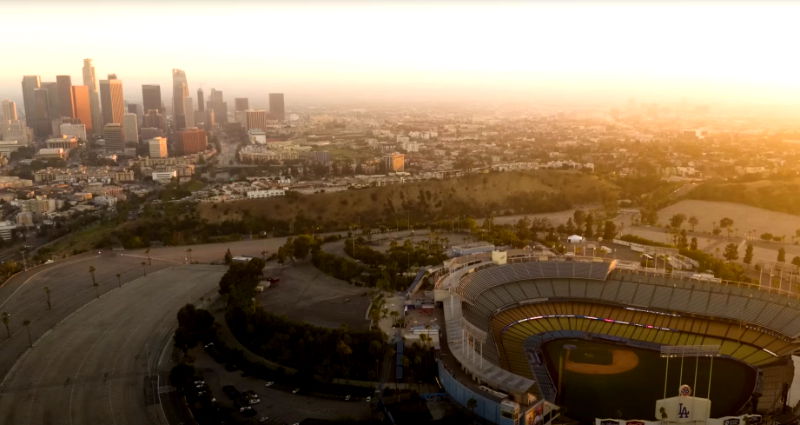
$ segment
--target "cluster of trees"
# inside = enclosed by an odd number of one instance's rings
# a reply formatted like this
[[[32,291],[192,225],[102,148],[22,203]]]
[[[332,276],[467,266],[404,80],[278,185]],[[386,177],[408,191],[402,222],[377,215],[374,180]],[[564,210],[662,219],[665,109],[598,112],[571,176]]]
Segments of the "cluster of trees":
[[[428,240],[424,240],[414,243],[407,239],[402,244],[398,244],[394,241],[390,242],[389,250],[385,253],[371,248],[363,237],[351,237],[345,240],[344,250],[348,255],[370,266],[377,267],[384,267],[391,272],[398,273],[411,270],[418,266],[439,264],[447,257],[444,252],[448,241],[435,236]]]
[[[186,354],[188,350],[196,346],[200,343],[205,343],[210,341],[215,337],[214,318],[208,311],[202,309],[198,309],[192,304],[187,304],[177,312],[178,326],[174,335],[174,345]]]
[[[239,341],[253,351],[266,358],[304,373],[324,382],[329,382],[334,378],[365,379],[377,379],[376,370],[371,367],[383,354],[384,344],[383,335],[379,331],[358,332],[345,329],[330,329],[299,323],[271,314],[260,308],[250,315],[243,308],[230,308],[226,316],[229,326]]]
[[[749,282],[750,278],[746,276],[745,270],[743,266],[737,263],[730,261],[727,262],[712,255],[696,249],[684,248],[686,249],[680,249],[679,253],[698,262],[700,270],[711,270],[716,277],[726,280]]]
[[[613,240],[620,231],[612,220],[600,220],[596,222],[592,214],[577,209],[564,225],[553,226],[549,220],[541,218],[529,219],[527,217],[520,219],[513,225],[496,225],[492,217],[487,218],[480,226],[473,219],[467,219],[466,225],[470,232],[477,237],[499,246],[510,246],[516,248],[521,248],[534,242],[539,242],[558,250],[562,247],[560,242],[565,236],[578,233],[587,238],[601,237],[605,240]]]
[[[384,336],[378,331],[357,332],[344,329],[328,329],[291,321],[285,318],[270,313],[255,304],[255,287],[258,283],[264,264],[263,259],[255,258],[245,264],[232,264],[220,281],[220,292],[227,300],[226,320],[231,330],[240,342],[259,355],[286,366],[292,367],[318,380],[329,382],[335,377],[355,379],[375,379],[377,372],[367,365],[375,364],[375,359],[380,359],[384,348]]]

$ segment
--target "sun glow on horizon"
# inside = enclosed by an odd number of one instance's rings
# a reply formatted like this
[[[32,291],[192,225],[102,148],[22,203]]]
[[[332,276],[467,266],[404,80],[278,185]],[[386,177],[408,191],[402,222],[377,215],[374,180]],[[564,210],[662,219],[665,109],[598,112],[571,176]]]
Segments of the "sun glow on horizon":
[[[114,72],[131,84],[154,83],[169,84],[170,68],[186,69],[191,87],[218,87],[241,91],[247,86],[284,91],[350,93],[372,91],[390,95],[462,93],[467,90],[513,98],[539,94],[625,98],[632,95],[732,100],[799,105],[800,93],[800,57],[794,53],[794,42],[800,39],[800,27],[795,22],[800,5],[781,3],[692,4],[688,3],[484,3],[315,3],[300,5],[285,3],[202,3],[195,5],[180,2],[163,7],[159,3],[5,4],[6,21],[0,32],[6,40],[17,41],[4,47],[8,58],[0,72],[0,95],[17,93],[22,74],[38,74],[48,81],[65,72],[79,79],[82,57],[94,57],[99,76]]]

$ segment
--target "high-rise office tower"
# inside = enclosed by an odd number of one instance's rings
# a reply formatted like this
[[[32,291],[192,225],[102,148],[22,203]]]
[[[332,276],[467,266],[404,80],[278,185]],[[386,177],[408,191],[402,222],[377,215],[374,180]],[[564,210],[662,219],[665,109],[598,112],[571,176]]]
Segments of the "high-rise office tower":
[[[249,110],[245,112],[245,126],[247,130],[264,130],[267,128],[268,114],[265,110]]]
[[[235,98],[235,111],[245,111],[249,109],[249,99],[247,98]]]
[[[134,113],[126,113],[123,117],[122,129],[123,131],[123,141],[126,143],[130,142],[134,143],[138,143],[138,116]]]
[[[107,80],[100,80],[100,94],[104,124],[114,123],[121,124],[124,111],[124,106],[122,82],[116,78],[116,74],[109,74]]]
[[[49,91],[45,88],[37,88],[33,90],[33,98],[31,108],[31,115],[32,127],[36,136],[39,137],[45,137],[50,135],[52,130],[49,112],[50,111],[49,102]]]
[[[201,87],[197,91],[197,97],[198,101],[197,106],[197,110],[200,112],[204,112],[205,110],[204,97],[204,93]]]
[[[192,114],[192,111],[186,111],[184,108],[185,102],[185,98],[189,97],[189,91],[187,79],[184,71],[179,69],[172,69],[173,87],[173,113],[175,128],[180,129],[186,128],[186,117],[188,114]]]
[[[23,101],[23,105],[26,123],[29,127],[33,128],[34,90],[41,87],[40,76],[28,75],[23,77],[22,83]]]
[[[205,131],[201,129],[192,128],[183,130],[177,133],[180,151],[183,155],[187,155],[201,152],[206,150],[207,146],[207,135]]]
[[[105,147],[107,151],[123,151],[125,146],[123,136],[121,123],[110,123],[105,125],[104,125],[102,134],[105,141]]]
[[[8,123],[19,120],[18,119],[17,111],[15,102],[6,99],[2,101],[0,109],[0,120],[5,123]]]
[[[72,104],[73,106],[72,93],[72,89],[71,76],[67,75],[58,75],[56,78],[56,82],[58,93],[58,101],[59,113],[58,117],[67,117],[74,118]]]
[[[89,88],[88,86],[83,85],[81,86],[72,86],[71,89],[72,107],[71,105],[72,112],[72,116],[80,121],[84,125],[87,132],[91,133],[93,129],[93,123],[91,111],[91,100]]]
[[[59,93],[58,86],[56,82],[42,82],[41,87],[48,91],[48,115],[50,120],[54,120],[60,117],[60,113],[61,109],[59,103]]]
[[[133,104],[129,103],[128,105],[127,103],[127,112],[135,114],[137,117],[137,122],[140,126],[141,125],[143,121],[143,111],[141,105],[137,104]]]
[[[94,131],[98,133],[102,131],[103,127],[103,115],[102,115],[97,82],[95,74],[95,70],[92,63],[92,59],[84,59],[84,65],[82,70],[83,76],[83,85],[88,87],[90,101],[92,121],[92,127]]]
[[[194,110],[193,99],[190,97],[184,97],[183,100],[183,109],[185,112],[183,124],[184,124],[184,128],[190,128],[195,126],[194,114]]]
[[[209,96],[208,107],[209,110],[213,110],[214,114],[214,119],[216,123],[223,124],[227,123],[227,104],[223,100],[223,91],[218,91],[212,88]]]
[[[163,137],[156,137],[148,140],[148,149],[150,158],[164,158],[168,157],[167,143],[167,139]]]
[[[157,128],[161,130],[166,130],[166,120],[163,114],[160,113],[158,109],[150,109],[145,112],[143,119],[143,128]]]
[[[269,106],[270,118],[274,120],[278,120],[283,121],[285,118],[284,95],[283,93],[269,93]]]
[[[150,110],[157,110],[162,113],[164,112],[162,103],[160,85],[142,85],[143,111],[145,113]]]

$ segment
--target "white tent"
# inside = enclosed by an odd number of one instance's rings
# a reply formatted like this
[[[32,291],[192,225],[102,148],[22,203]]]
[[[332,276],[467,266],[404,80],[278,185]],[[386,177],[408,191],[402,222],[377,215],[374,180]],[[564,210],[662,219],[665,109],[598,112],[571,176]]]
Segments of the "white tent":
[[[574,244],[580,243],[584,241],[584,239],[582,236],[578,235],[569,235],[567,239],[569,243]]]

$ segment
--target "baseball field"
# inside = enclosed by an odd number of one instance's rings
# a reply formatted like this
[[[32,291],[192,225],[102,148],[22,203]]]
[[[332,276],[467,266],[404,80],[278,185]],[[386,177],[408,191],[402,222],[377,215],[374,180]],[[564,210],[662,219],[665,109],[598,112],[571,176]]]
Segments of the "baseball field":
[[[756,373],[754,369],[740,362],[726,358],[715,357],[712,365],[709,357],[671,358],[668,370],[665,374],[666,360],[656,351],[634,347],[603,340],[561,339],[545,343],[543,350],[550,373],[560,390],[556,403],[563,408],[562,414],[586,424],[593,423],[594,417],[655,420],[655,401],[664,397],[665,377],[667,375],[666,397],[675,396],[681,383],[692,386],[695,396],[704,397],[709,393],[709,369],[711,373],[710,397],[712,401],[711,416],[718,417],[734,414],[746,404],[754,388]]]

